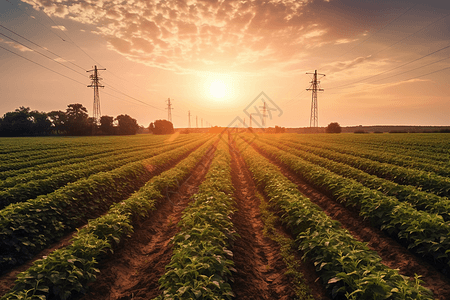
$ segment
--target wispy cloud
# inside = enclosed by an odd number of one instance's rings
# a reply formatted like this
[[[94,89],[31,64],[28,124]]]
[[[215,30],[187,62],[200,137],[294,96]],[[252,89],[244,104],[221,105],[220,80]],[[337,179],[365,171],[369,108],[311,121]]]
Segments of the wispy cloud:
[[[316,49],[337,47],[357,41],[379,23],[381,7],[391,7],[393,2],[385,1],[375,4],[367,1],[279,0],[260,1],[252,0],[138,0],[129,1],[109,0],[61,0],[57,1],[39,0],[22,0],[52,16],[69,19],[85,24],[90,24],[96,27],[95,33],[104,37],[110,50],[115,51],[133,61],[160,68],[181,72],[190,72],[194,70],[231,71],[249,72],[269,70],[288,73],[301,68],[297,66],[287,66],[287,62],[300,61],[307,55],[314,56]],[[369,56],[355,58],[350,61],[329,64],[329,70],[336,71],[348,70],[373,59]]]
[[[21,52],[34,51],[30,49],[14,42],[5,40],[0,38],[0,42],[3,43],[4,43],[21,51]]]
[[[311,48],[311,43],[338,42],[332,35],[327,24],[321,24],[311,18],[307,11],[315,1],[280,0],[266,1],[250,1],[224,0],[208,1],[204,0],[164,1],[160,0],[148,1],[139,0],[129,1],[108,0],[100,1],[71,1],[63,0],[55,2],[44,0],[23,0],[38,9],[42,9],[49,15],[73,20],[81,23],[96,25],[98,34],[103,36],[108,43],[110,49],[118,52],[132,60],[152,66],[179,71],[215,69],[231,71],[235,70],[248,71],[255,69],[254,63],[258,61],[261,69],[277,67],[291,59],[302,56],[300,52]]]
[[[67,31],[67,30],[64,26],[60,25],[56,25],[58,26],[51,26],[51,28],[56,29],[63,31]]]

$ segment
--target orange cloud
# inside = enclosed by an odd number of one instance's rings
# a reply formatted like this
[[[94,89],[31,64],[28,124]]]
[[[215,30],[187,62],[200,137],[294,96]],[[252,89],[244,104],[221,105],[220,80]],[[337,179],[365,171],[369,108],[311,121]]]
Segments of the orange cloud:
[[[38,9],[42,7],[47,14],[77,21],[81,23],[95,25],[98,33],[104,37],[110,50],[117,51],[131,60],[151,66],[182,72],[189,72],[209,68],[231,72],[238,71],[244,72],[258,70],[257,61],[260,68],[279,72],[288,72],[300,69],[299,66],[289,67],[287,63],[293,61],[302,61],[306,55],[315,55],[315,50],[326,45],[334,47],[355,41],[364,34],[370,25],[377,20],[372,15],[374,10],[364,9],[370,4],[353,1],[351,7],[347,1],[297,0],[246,1],[236,0],[174,0],[170,1],[156,0],[151,1],[145,0],[126,1],[112,0],[95,1],[91,0],[80,1],[62,0],[56,2],[45,0],[23,0]],[[340,70],[351,68],[368,59],[357,58],[352,62],[337,63],[328,67],[331,69]]]

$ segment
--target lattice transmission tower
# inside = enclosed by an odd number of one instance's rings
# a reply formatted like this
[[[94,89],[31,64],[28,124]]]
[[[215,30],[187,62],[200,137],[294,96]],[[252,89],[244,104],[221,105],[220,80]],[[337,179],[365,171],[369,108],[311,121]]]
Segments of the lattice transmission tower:
[[[190,110],[188,112],[188,128],[191,128],[191,117],[190,119],[191,115]]]
[[[172,122],[172,116],[171,112],[173,108],[172,105],[171,100],[169,97],[167,101],[168,105],[167,103],[168,107],[166,108],[168,111],[168,121],[171,122]]]
[[[91,83],[88,87],[92,87],[94,88],[94,92],[93,113],[93,117],[95,124],[99,124],[101,116],[100,102],[99,91],[99,87],[104,88],[104,86],[100,85],[100,80],[102,80],[103,79],[99,77],[99,70],[107,70],[105,69],[98,69],[95,65],[93,70],[85,71],[88,72],[92,72],[94,73],[90,75]]]
[[[325,91],[319,87],[320,81],[318,81],[318,76],[327,76],[324,74],[318,74],[316,69],[314,73],[305,73],[313,75],[313,79],[312,79],[310,88],[307,89],[307,91],[312,91],[311,113],[310,122],[310,127],[318,127],[318,113],[317,92],[320,91]]]
[[[263,105],[262,107],[259,107],[263,109],[262,118],[262,127],[265,128],[266,124],[267,110],[266,103],[264,100]]]

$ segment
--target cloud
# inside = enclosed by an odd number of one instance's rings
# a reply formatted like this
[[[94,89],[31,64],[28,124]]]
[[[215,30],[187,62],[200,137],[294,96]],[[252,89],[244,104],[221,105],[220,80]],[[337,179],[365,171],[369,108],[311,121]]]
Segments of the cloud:
[[[64,26],[60,25],[56,25],[58,26],[51,26],[51,28],[56,29],[63,31],[67,31],[67,30]]]
[[[17,49],[22,52],[32,51],[34,51],[30,49],[21,45],[11,41],[7,41],[3,39],[0,38],[0,42],[2,42],[8,45]]]
[[[364,57],[358,57],[352,60],[344,61],[337,61],[328,65],[324,67],[324,70],[329,72],[334,73],[340,72],[355,68],[362,64],[369,62],[373,59],[371,55]]]
[[[325,45],[336,45],[353,42],[366,31],[365,26],[353,26],[372,19],[364,17],[373,13],[369,10],[363,10],[367,4],[354,4],[358,1],[288,0],[271,0],[267,1],[247,0],[140,0],[129,1],[109,0],[96,1],[92,0],[61,0],[57,1],[41,0],[22,0],[37,9],[42,9],[50,15],[96,26],[95,33],[104,37],[108,44],[109,49],[120,53],[130,60],[151,66],[182,72],[211,69],[227,71],[282,70],[286,73],[299,67],[286,68],[286,63],[292,60],[297,61]],[[333,65],[334,69],[350,68],[361,62],[355,60],[354,62]]]

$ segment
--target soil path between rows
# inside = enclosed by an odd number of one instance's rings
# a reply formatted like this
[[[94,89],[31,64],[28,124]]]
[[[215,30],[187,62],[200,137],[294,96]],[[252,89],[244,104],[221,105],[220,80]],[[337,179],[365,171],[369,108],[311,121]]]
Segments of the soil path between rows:
[[[11,269],[11,270],[4,274],[0,276],[0,297],[6,293],[13,288],[18,274],[25,271],[31,267],[35,261],[44,257],[48,255],[52,252],[58,249],[63,248],[70,245],[72,237],[78,232],[75,230],[69,233],[68,233],[57,242],[44,249],[38,253],[31,259],[24,264]],[[169,169],[185,158],[191,153],[199,148],[197,147],[193,150],[168,163],[158,168],[151,166],[146,166],[149,172],[147,176],[143,179],[142,184],[143,186],[145,180],[149,180],[153,177],[156,176]],[[139,185],[129,191],[128,195],[130,195],[141,187],[141,185]],[[95,216],[90,216],[91,218],[98,217],[108,212],[107,211],[102,213]],[[83,224],[78,228],[84,227],[88,220],[87,219],[82,222]]]
[[[285,274],[287,269],[280,252],[280,245],[263,234],[264,223],[261,217],[260,200],[256,195],[257,189],[251,175],[242,158],[235,148],[230,150],[232,158],[232,178],[235,189],[236,211],[232,218],[235,229],[240,236],[235,242],[233,249],[234,260],[237,273],[233,274],[234,280],[232,287],[237,299],[241,300],[250,299],[285,299],[297,299],[291,282],[292,278]],[[324,288],[316,281],[317,275],[312,264],[308,267],[304,264],[301,269],[315,299],[328,299]]]
[[[139,224],[135,226],[135,230],[131,238],[127,239],[109,258],[103,261],[96,281],[90,285],[87,294],[79,298],[84,300],[141,299],[151,299],[161,294],[158,281],[165,272],[165,267],[170,261],[172,254],[172,246],[169,241],[178,233],[177,223],[181,220],[182,212],[188,204],[192,195],[196,193],[208,170],[216,149],[215,145],[205,155],[192,172],[189,178],[182,183],[177,191],[168,193],[168,198],[158,203],[155,211],[147,218]]]
[[[367,243],[368,247],[378,253],[382,259],[382,263],[393,269],[399,269],[400,274],[413,278],[417,274],[422,276],[420,279],[424,282],[422,285],[432,290],[436,299],[446,300],[450,299],[450,279],[444,275],[424,260],[416,256],[410,252],[393,239],[387,236],[380,230],[371,226],[369,222],[362,219],[357,211],[335,201],[313,187],[293,172],[285,165],[279,162],[260,151],[256,145],[252,145],[254,149],[280,168],[282,174],[297,185],[299,190],[314,203],[320,206],[323,211],[331,218],[338,221],[358,240]]]

